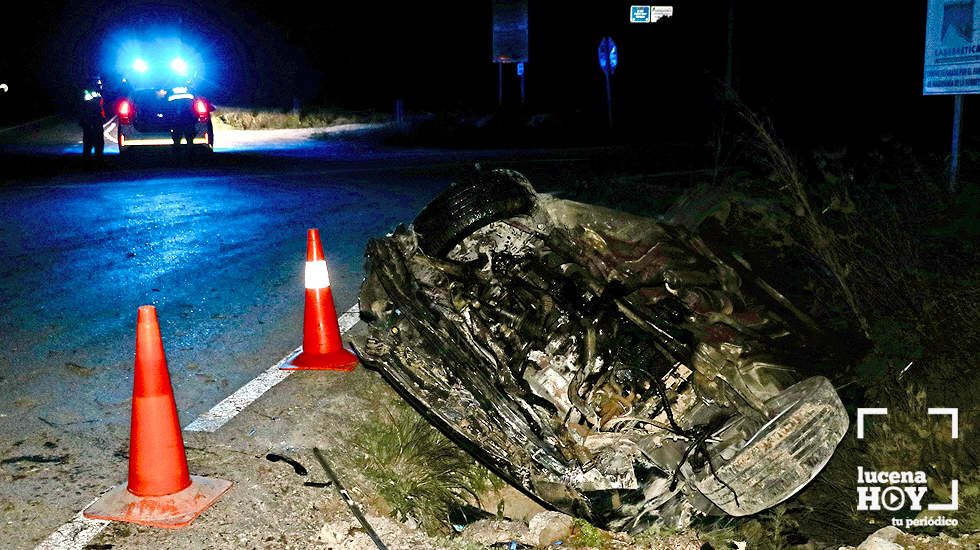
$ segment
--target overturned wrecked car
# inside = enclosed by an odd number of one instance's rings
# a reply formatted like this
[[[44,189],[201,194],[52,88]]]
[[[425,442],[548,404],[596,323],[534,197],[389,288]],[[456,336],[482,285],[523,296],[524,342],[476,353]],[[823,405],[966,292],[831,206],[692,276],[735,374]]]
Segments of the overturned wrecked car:
[[[537,193],[520,173],[494,169],[453,185],[421,211],[414,224],[368,244],[367,275],[360,294],[361,316],[370,330],[353,342],[364,364],[377,370],[414,407],[464,449],[510,483],[546,505],[611,529],[638,531],[657,523],[683,527],[697,515],[751,515],[789,498],[809,482],[828,461],[848,428],[848,415],[827,377],[806,375],[808,362],[826,359],[827,338],[811,319],[750,269],[747,263],[680,226]]]

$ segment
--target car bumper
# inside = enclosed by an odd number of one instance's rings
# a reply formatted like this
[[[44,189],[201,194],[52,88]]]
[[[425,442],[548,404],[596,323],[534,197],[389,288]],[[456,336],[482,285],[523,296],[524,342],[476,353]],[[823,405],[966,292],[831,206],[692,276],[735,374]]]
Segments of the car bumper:
[[[161,138],[142,138],[128,139],[123,136],[119,143],[120,147],[139,146],[173,145],[174,143],[171,137]],[[192,140],[194,144],[209,145],[208,136],[196,137]]]
[[[173,135],[169,131],[159,132],[140,132],[130,125],[120,126],[117,136],[118,147],[122,150],[131,147],[158,146],[170,146],[174,145]],[[194,145],[202,145],[211,147],[213,143],[213,137],[209,132],[209,128],[207,124],[200,123],[196,125],[194,137],[192,141]]]

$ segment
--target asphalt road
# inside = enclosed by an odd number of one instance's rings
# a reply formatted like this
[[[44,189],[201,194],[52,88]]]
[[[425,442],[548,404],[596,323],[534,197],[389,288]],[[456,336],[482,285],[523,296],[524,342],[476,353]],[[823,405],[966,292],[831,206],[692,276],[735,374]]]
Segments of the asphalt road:
[[[52,149],[6,151],[0,197],[0,521],[0,540],[14,541],[13,547],[30,547],[75,514],[100,493],[125,479],[125,471],[105,470],[106,457],[127,455],[136,312],[143,303],[156,305],[182,426],[195,418],[295,348],[301,341],[305,229],[318,226],[322,235],[338,310],[353,305],[363,273],[363,252],[369,238],[382,235],[407,222],[456,175],[476,161],[507,163],[518,157],[530,163],[576,162],[581,152],[505,151],[460,152],[378,148],[358,139],[312,140],[274,138],[263,148],[261,136],[239,150],[224,150],[201,162],[188,162],[162,154],[130,167],[117,166],[113,157],[108,168],[97,172],[82,171],[77,155],[52,154]]]

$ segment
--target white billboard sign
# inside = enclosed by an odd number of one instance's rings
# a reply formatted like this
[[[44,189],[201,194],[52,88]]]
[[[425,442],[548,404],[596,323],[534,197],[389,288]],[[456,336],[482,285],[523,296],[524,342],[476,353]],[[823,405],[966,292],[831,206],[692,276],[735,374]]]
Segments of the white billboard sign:
[[[980,0],[928,0],[924,61],[923,94],[928,95],[969,94],[980,93],[980,4]]]
[[[661,19],[667,17],[673,17],[673,6],[651,6],[650,15],[650,21],[655,23]]]

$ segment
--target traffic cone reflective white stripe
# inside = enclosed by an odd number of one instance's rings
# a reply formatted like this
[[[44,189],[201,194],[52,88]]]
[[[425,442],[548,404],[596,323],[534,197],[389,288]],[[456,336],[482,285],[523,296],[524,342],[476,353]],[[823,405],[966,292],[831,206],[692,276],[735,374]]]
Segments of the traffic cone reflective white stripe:
[[[185,527],[232,486],[232,481],[189,475],[184,446],[155,308],[151,306],[141,306],[138,311],[134,384],[132,407],[129,472],[128,483],[116,486],[82,512],[88,518],[130,522],[165,528]]]
[[[308,229],[307,258],[305,272],[305,286],[304,327],[302,351],[280,368],[287,370],[321,370],[350,371],[354,369],[358,361],[356,356],[343,348],[330,282],[318,229]]]
[[[306,263],[305,276],[305,288],[314,290],[330,287],[329,276],[325,260],[319,260]]]

